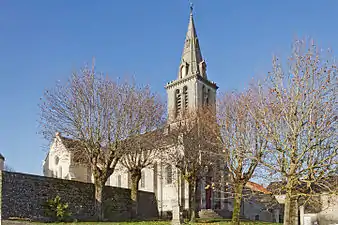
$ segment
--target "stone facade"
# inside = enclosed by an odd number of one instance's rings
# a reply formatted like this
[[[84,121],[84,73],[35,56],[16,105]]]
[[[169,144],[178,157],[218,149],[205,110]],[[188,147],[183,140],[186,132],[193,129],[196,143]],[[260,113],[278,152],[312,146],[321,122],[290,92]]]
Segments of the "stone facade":
[[[323,193],[320,197],[320,209],[317,210],[320,212],[315,212],[306,210],[306,207],[302,206],[300,208],[300,219],[301,225],[306,225],[306,221],[311,221],[311,223],[317,222],[321,225],[323,225],[338,224],[338,196],[336,195],[329,195],[325,193]]]
[[[70,211],[74,219],[83,220],[91,220],[95,214],[94,207],[95,202],[94,193],[94,185],[90,183],[86,183],[68,180],[31,175],[19,173],[8,172],[2,171],[0,176],[1,180],[1,215],[2,219],[7,219],[11,217],[28,218],[38,220],[44,219],[45,216],[43,204],[49,199],[53,199],[58,195],[64,203],[68,203]],[[116,221],[127,220],[131,218],[131,209],[130,190],[128,189],[106,186],[104,190],[104,197],[103,197],[105,217],[107,220]],[[139,210],[140,216],[146,219],[151,219],[158,218],[158,211],[154,194],[149,192],[139,191]]]

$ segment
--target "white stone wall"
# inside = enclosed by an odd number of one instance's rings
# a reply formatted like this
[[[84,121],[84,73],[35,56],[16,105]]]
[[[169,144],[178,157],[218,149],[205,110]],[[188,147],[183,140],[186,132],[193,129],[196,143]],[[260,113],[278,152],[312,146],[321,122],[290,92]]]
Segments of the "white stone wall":
[[[338,196],[333,196],[325,195],[325,194],[321,196],[322,204],[322,210],[319,214],[318,212],[317,218],[320,225],[338,224]]]
[[[69,170],[70,174],[69,175],[74,177],[66,177],[69,179],[84,182],[91,182],[91,172],[89,167],[84,165],[76,164],[74,165],[70,165]]]
[[[204,93],[205,95],[208,91],[209,89],[209,105],[214,105],[212,106],[216,107],[216,89],[215,89],[212,87],[199,80],[198,80],[196,84],[196,87],[198,91],[197,94],[197,104],[198,106],[202,106],[203,98],[202,99],[203,94],[202,90],[203,88],[203,84],[205,87],[205,93]],[[215,107],[214,109],[216,109]]]
[[[59,137],[56,137],[53,142],[47,157],[48,160],[45,161],[44,166],[44,170],[45,176],[54,177],[60,178],[63,179],[69,174],[69,168],[71,163],[71,159],[69,151],[66,149]]]
[[[116,187],[129,188],[128,181],[128,174],[126,170],[122,168],[120,164],[118,164],[117,167],[116,171],[110,176],[107,182],[108,182],[107,186],[108,185]],[[119,184],[118,180],[120,175],[120,179],[121,183]]]

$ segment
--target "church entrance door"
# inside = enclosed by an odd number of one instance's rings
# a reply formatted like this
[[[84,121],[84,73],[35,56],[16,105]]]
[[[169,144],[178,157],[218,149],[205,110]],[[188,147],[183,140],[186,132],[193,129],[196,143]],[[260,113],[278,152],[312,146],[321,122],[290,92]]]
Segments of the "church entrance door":
[[[213,189],[210,188],[206,189],[206,196],[205,194],[206,198],[206,209],[211,209],[211,200],[212,190]]]
[[[206,177],[206,182],[207,186],[208,186],[210,187],[205,190],[206,192],[205,191],[206,202],[206,206],[205,204],[206,209],[211,209],[211,203],[212,193],[211,182],[212,184],[211,179],[211,177],[210,176]]]

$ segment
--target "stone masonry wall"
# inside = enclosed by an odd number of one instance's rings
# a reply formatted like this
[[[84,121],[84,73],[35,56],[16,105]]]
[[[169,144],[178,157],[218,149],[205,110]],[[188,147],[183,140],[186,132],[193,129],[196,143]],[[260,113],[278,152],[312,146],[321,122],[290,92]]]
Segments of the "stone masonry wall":
[[[27,218],[35,220],[40,220],[45,217],[43,204],[49,199],[53,199],[58,195],[64,203],[68,203],[73,218],[80,220],[90,220],[93,218],[95,201],[94,196],[94,186],[93,184],[47,177],[2,171],[0,178],[1,201],[1,218],[6,219],[13,217]],[[104,195],[103,199],[104,205],[105,218],[112,221],[120,221],[130,219],[131,214],[131,210],[130,190],[121,188],[106,186],[104,190]],[[145,219],[153,219],[158,217],[156,201],[154,193],[139,191],[139,213]]]

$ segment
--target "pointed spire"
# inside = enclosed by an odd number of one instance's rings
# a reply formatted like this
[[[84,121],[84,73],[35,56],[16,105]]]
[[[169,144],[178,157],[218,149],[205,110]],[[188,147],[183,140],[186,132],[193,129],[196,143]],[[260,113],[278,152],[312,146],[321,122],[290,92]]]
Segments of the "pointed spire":
[[[188,30],[186,34],[185,44],[183,50],[180,68],[179,75],[179,79],[187,76],[194,75],[199,75],[206,78],[206,72],[205,74],[206,65],[202,57],[201,53],[198,39],[194,22],[193,13],[193,6],[191,3],[190,8],[190,17],[188,26]]]

